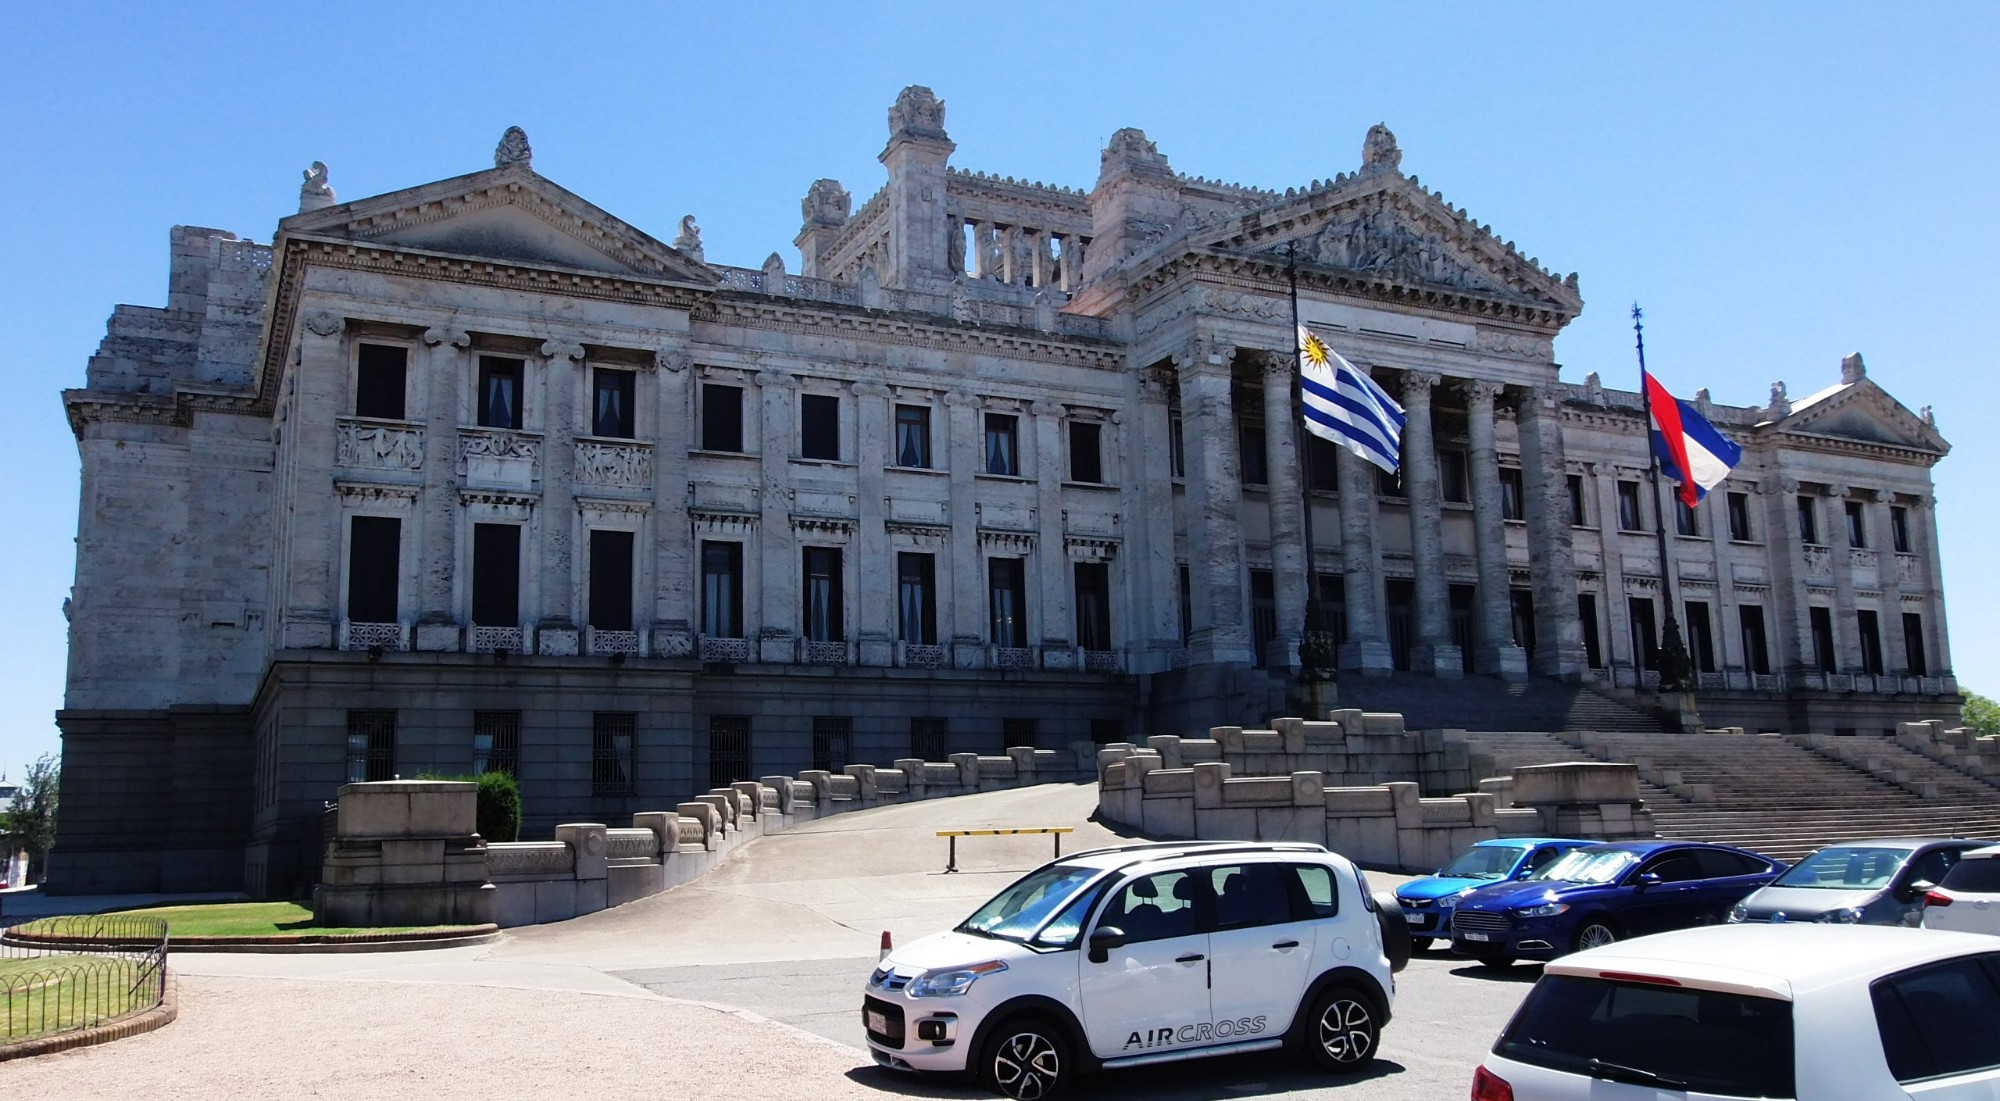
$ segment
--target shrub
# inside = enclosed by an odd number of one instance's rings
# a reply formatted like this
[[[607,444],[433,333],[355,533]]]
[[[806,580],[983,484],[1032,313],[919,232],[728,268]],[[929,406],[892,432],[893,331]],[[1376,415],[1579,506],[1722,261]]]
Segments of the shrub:
[[[489,771],[476,776],[464,775],[453,776],[428,773],[420,775],[419,779],[476,783],[478,787],[476,798],[476,830],[487,842],[510,842],[518,840],[522,809],[522,803],[518,781],[513,775],[502,771]]]

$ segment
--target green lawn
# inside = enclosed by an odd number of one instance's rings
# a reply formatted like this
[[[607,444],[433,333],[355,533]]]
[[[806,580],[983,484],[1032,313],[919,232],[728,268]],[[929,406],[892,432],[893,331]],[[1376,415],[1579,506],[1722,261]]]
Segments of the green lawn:
[[[16,1042],[42,1035],[62,1032],[105,1021],[150,1006],[154,991],[153,983],[138,983],[142,962],[105,956],[58,955],[44,957],[0,960],[0,1042]]]
[[[310,908],[291,902],[221,902],[190,905],[154,907],[115,912],[115,916],[133,916],[164,919],[167,923],[170,938],[203,937],[260,937],[316,935],[406,933],[421,931],[458,932],[471,926],[422,926],[366,928],[329,928],[316,926]],[[66,930],[37,921],[22,926],[25,932],[62,932]]]

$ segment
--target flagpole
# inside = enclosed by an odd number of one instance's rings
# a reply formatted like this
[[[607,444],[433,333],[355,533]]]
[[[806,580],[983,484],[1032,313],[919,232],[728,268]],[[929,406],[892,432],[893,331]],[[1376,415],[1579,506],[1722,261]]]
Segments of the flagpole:
[[[1331,633],[1326,630],[1317,576],[1313,523],[1313,463],[1309,437],[1303,430],[1303,399],[1301,373],[1300,321],[1296,259],[1296,241],[1287,244],[1287,266],[1292,324],[1290,376],[1290,404],[1296,456],[1300,471],[1305,580],[1307,596],[1304,621],[1298,648],[1301,682],[1335,680],[1336,659]]]
[[[1651,443],[1651,434],[1655,425],[1644,357],[1642,310],[1635,301],[1631,311],[1634,324],[1637,355],[1641,373],[1640,387],[1645,416],[1646,447],[1650,462],[1650,476],[1661,567],[1661,578],[1665,607],[1659,671],[1659,691],[1661,695],[1678,694],[1684,698],[1676,708],[1681,724],[1699,730],[1699,722],[1694,703],[1695,680],[1676,614],[1673,560],[1669,550],[1660,491],[1660,460]]]

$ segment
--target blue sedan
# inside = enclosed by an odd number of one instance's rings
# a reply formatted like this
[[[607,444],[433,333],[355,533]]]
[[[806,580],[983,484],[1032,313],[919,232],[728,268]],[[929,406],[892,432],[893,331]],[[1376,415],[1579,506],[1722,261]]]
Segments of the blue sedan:
[[[1519,959],[1542,960],[1636,936],[1697,925],[1723,923],[1731,907],[1751,892],[1771,882],[1787,865],[1753,852],[1715,844],[1653,840],[1593,844],[1575,849],[1524,879],[1480,888],[1458,899],[1452,923],[1453,952],[1499,967]]]
[[[1424,950],[1435,938],[1451,936],[1451,919],[1457,898],[1494,882],[1520,879],[1542,868],[1565,853],[1592,842],[1570,839],[1534,838],[1501,838],[1475,843],[1432,876],[1415,879],[1398,886],[1395,891],[1407,919],[1414,949]]]

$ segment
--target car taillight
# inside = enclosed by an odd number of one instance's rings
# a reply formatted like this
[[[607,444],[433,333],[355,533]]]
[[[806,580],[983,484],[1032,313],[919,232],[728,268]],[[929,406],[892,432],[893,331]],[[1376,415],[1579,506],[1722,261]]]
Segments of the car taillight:
[[[1943,907],[1951,905],[1953,900],[1950,896],[1940,891],[1934,890],[1925,893],[1923,899],[1926,907]]]
[[[1476,1069],[1471,1092],[1471,1101],[1514,1101],[1514,1095],[1510,1084],[1482,1066]]]

